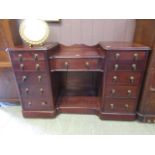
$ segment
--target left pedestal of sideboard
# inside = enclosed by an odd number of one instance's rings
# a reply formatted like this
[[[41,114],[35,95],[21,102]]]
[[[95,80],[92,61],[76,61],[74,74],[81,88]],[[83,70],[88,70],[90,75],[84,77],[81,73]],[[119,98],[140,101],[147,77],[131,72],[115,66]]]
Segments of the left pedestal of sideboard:
[[[48,54],[56,45],[56,44],[52,45],[38,48],[34,48],[22,47],[11,49],[7,49],[8,53],[9,51],[10,58],[14,72],[16,81],[17,83],[18,91],[22,107],[23,116],[26,117],[55,117],[56,112],[55,109],[51,84],[51,79],[49,67]]]

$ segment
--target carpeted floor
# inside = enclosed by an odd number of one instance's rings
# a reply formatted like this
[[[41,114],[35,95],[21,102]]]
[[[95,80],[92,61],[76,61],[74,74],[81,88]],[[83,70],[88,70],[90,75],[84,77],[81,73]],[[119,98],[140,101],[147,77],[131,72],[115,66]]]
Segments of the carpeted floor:
[[[137,121],[130,122],[120,121],[101,121],[97,116],[91,115],[84,115],[66,114],[62,114],[58,115],[55,119],[24,119],[21,113],[21,108],[22,107],[14,105],[16,106],[1,106],[0,109],[0,134],[4,135],[13,134],[23,135],[40,134],[46,135],[51,134],[75,134],[86,135],[84,134],[92,135],[109,134],[124,134],[155,134],[155,124],[149,124],[141,123]]]

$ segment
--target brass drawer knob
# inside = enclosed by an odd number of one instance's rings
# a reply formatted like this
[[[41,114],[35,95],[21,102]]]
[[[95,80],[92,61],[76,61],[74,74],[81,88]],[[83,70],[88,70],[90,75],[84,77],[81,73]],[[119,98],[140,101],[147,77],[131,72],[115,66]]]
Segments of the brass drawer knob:
[[[47,105],[47,103],[48,102],[44,101],[42,102],[41,103],[42,107],[43,106]]]
[[[138,60],[138,53],[134,53],[134,59],[135,61]]]
[[[90,63],[88,62],[85,63],[85,64],[88,69],[90,67]]]
[[[32,104],[33,103],[29,101],[28,104],[28,106],[31,106]]]
[[[150,90],[151,92],[155,92],[155,87],[154,89],[151,85]]]
[[[22,54],[18,54],[19,61],[22,62],[23,60]]]
[[[115,55],[115,59],[118,60],[120,56],[120,53],[116,53]]]
[[[25,76],[22,76],[22,82],[25,82],[27,80],[27,76],[23,75]]]
[[[132,83],[133,84],[135,80],[134,76],[130,76],[130,83]]]
[[[123,105],[126,107],[124,108],[128,110],[129,106],[128,104],[127,104]]]
[[[113,76],[113,82],[116,82],[118,78],[117,76]]]
[[[116,90],[114,89],[113,90],[112,88],[111,93],[113,96],[116,92]]]
[[[26,88],[25,90],[26,94],[29,94],[29,88]]]
[[[114,109],[114,104],[110,104],[110,108],[113,109]]]
[[[37,71],[40,70],[40,65],[38,64],[37,63],[35,67]]]
[[[64,64],[67,69],[69,65],[69,64],[66,60],[66,62]]]
[[[135,71],[136,71],[137,67],[136,64],[132,64],[132,70]]]
[[[132,92],[133,91],[129,90],[127,92],[129,97],[130,95],[131,97]]]
[[[24,70],[24,64],[20,64],[20,69],[23,70]]]
[[[37,61],[38,61],[38,54],[34,54],[34,60]]]
[[[119,67],[118,63],[117,65],[116,63],[114,66],[114,71],[117,71]]]
[[[42,76],[40,74],[38,77],[38,81],[41,82],[42,78]]]
[[[44,93],[44,89],[42,88],[40,88],[40,93],[43,94]]]

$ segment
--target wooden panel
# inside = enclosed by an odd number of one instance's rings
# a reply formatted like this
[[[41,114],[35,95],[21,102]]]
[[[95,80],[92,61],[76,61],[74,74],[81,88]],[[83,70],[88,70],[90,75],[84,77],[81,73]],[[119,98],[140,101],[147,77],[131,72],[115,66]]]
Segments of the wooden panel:
[[[134,42],[135,42],[147,45],[152,47],[155,42],[155,20],[153,19],[149,19],[143,20],[145,19],[138,19],[140,20],[136,20],[136,26],[134,38]]]
[[[149,122],[154,122],[155,124],[155,92],[154,94],[155,88],[155,84],[154,80],[155,76],[155,60],[154,62],[155,56],[155,20],[153,19],[142,19],[140,20],[136,20],[136,28],[135,32],[134,41],[135,42],[141,43],[149,46],[153,48],[150,57],[150,61],[148,65],[147,72],[144,74],[146,75],[143,88],[142,94],[138,110],[138,119],[141,121],[151,123]]]
[[[18,97],[17,92],[16,85],[13,74],[12,73],[11,64],[9,60],[8,54],[5,52],[5,48],[10,47],[14,47],[14,45],[18,45],[22,43],[22,42],[19,36],[18,28],[18,24],[17,20],[0,19],[0,71],[0,101],[12,102],[16,102],[18,101]]]
[[[16,82],[11,68],[0,68],[0,101],[11,102],[19,102],[17,91]]]

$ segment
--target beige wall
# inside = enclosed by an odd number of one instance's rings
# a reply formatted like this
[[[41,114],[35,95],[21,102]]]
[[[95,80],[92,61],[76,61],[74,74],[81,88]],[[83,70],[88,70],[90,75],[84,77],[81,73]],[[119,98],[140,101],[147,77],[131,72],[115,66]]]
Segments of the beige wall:
[[[100,41],[132,41],[135,28],[135,20],[127,19],[78,19],[64,19],[59,23],[51,23],[49,24],[51,31],[48,41],[55,41],[66,45],[77,44],[81,43],[89,45],[93,45],[99,42]]]

